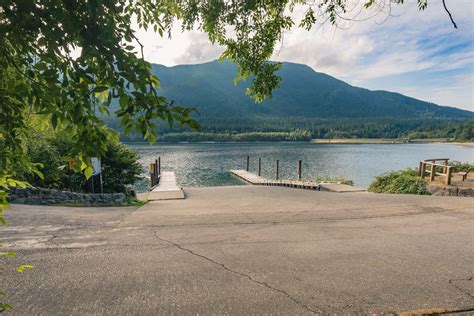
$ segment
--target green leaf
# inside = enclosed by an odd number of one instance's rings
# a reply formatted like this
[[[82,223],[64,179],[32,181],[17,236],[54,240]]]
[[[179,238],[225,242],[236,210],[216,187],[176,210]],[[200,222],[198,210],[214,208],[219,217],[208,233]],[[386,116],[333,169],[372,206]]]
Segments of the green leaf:
[[[34,266],[30,265],[26,264],[28,265],[21,265],[16,268],[17,272],[21,273],[29,269],[34,268],[32,267]]]
[[[86,167],[84,170],[84,174],[87,180],[91,178],[93,173],[93,168],[90,166]]]
[[[106,91],[110,88],[107,86],[96,86],[93,91],[95,93],[99,93],[101,92]]]

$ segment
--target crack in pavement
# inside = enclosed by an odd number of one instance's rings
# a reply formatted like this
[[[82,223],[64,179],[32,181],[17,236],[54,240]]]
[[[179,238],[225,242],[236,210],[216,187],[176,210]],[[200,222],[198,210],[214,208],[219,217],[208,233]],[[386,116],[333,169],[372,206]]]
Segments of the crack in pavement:
[[[423,215],[437,214],[447,212],[447,210],[442,211],[398,213],[382,215],[367,215],[359,216],[337,217],[323,217],[303,219],[293,220],[267,220],[255,221],[251,223],[243,222],[235,223],[229,218],[227,222],[211,223],[213,224],[205,223],[192,223],[176,224],[176,223],[156,225],[146,225],[142,227],[157,228],[182,227],[217,227],[249,225],[288,225],[310,223],[339,222],[358,220],[383,219],[388,218],[399,218]],[[269,217],[273,213],[268,213]]]
[[[306,304],[292,296],[286,291],[282,289],[276,288],[265,282],[257,280],[250,275],[240,272],[233,270],[229,267],[227,265],[195,252],[192,250],[172,241],[164,239],[158,236],[157,232],[153,230],[155,237],[159,240],[170,244],[181,250],[189,253],[194,256],[196,256],[221,267],[228,272],[246,278],[252,282],[265,287],[275,292],[282,294],[288,298],[299,306],[302,307],[312,313],[315,314],[323,313],[323,310],[319,307],[315,307],[319,310],[315,310],[310,306]]]
[[[450,279],[448,280],[449,284],[450,284],[458,290],[464,294],[474,299],[474,295],[470,293],[470,292],[466,290],[452,282],[461,281],[473,281],[473,276],[472,276],[468,278]]]

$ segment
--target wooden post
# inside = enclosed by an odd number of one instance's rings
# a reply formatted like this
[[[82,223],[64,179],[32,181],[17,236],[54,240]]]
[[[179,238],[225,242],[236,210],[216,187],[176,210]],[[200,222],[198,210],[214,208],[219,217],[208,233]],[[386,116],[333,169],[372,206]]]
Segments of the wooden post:
[[[279,180],[279,160],[276,160],[276,180]]]
[[[298,163],[298,180],[301,180],[302,166],[302,160],[299,160]]]
[[[431,181],[433,181],[435,177],[435,165],[433,164],[431,164],[430,180]]]
[[[261,176],[261,158],[259,158],[258,163],[258,176]]]
[[[422,168],[423,163],[421,160],[419,163],[419,177],[423,178],[421,177],[423,177]]]
[[[158,159],[155,159],[154,172],[156,181],[158,178],[158,174],[159,176],[158,169]]]
[[[161,175],[161,157],[158,157],[158,175]]]
[[[247,156],[246,167],[246,171],[249,171],[249,160],[250,158],[248,154]]]
[[[450,185],[451,183],[451,182],[452,166],[448,166],[447,169],[446,181],[446,185]]]
[[[426,164],[424,161],[421,161],[421,169],[420,174],[421,172],[421,177],[423,180],[425,176]]]
[[[151,187],[155,186],[154,185],[154,165],[152,162],[150,165],[150,179]]]

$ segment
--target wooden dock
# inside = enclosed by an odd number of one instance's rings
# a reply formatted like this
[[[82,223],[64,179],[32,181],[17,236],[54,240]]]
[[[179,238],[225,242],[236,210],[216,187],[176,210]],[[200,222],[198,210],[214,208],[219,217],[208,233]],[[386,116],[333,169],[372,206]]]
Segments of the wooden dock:
[[[329,183],[322,183],[314,181],[306,180],[274,180],[261,177],[248,171],[242,170],[230,170],[231,174],[253,185],[278,186],[295,188],[321,191],[327,191],[343,193],[346,192],[365,192],[365,189],[353,187],[345,184]]]
[[[158,182],[158,184],[151,188],[152,189],[148,192],[140,194],[139,199],[144,200],[150,201],[157,200],[185,199],[184,193],[181,187],[178,185],[175,173],[174,171],[163,171],[160,175]]]

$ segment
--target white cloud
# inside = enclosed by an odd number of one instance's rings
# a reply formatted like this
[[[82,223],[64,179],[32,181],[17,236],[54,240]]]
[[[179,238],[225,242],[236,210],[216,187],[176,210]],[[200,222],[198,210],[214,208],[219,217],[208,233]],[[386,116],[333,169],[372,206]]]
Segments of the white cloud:
[[[462,80],[455,79],[457,69],[472,69],[474,61],[474,53],[471,47],[442,54],[443,49],[474,40],[474,1],[468,0],[446,1],[459,27],[458,31],[454,29],[440,1],[430,1],[426,11],[419,12],[415,0],[409,1],[405,4],[393,6],[392,17],[380,25],[387,17],[382,14],[376,18],[361,22],[351,23],[351,27],[346,30],[336,29],[327,24],[315,31],[305,31],[297,28],[286,33],[282,43],[274,56],[276,60],[307,64],[317,71],[324,72],[354,84],[375,89],[385,89],[408,94],[412,96],[442,104],[468,108],[472,106],[472,88],[473,76],[463,75]],[[174,25],[172,39],[163,39],[153,32],[139,31],[138,35],[145,46],[145,57],[151,62],[167,65],[203,63],[218,58],[223,49],[210,43],[206,35],[197,31],[182,33],[179,25]],[[422,74],[428,72],[435,76],[442,76],[441,81],[449,82],[449,91],[434,86],[418,85],[411,82],[410,87],[403,81],[406,76]],[[400,77],[400,81],[392,80],[390,86],[377,84],[378,78],[396,77]],[[362,19],[370,13],[363,11],[357,18]],[[353,0],[358,5],[364,2]],[[355,8],[350,14],[358,12]]]

